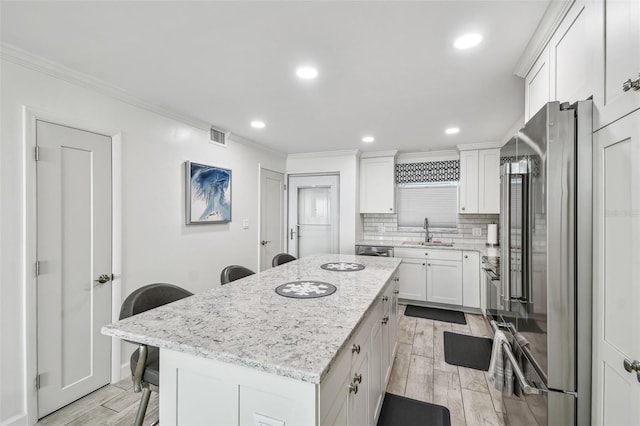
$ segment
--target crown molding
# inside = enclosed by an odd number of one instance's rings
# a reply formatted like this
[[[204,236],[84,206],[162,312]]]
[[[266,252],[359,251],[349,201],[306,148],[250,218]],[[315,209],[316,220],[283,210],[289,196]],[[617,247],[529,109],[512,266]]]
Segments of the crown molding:
[[[458,151],[476,150],[500,148],[503,144],[499,142],[479,142],[481,143],[476,143],[456,145]]]
[[[361,153],[360,158],[368,158],[387,157],[393,157],[395,158],[397,156],[398,152],[397,150],[389,150],[385,151],[375,151],[365,152]]]
[[[441,161],[459,160],[459,153],[455,150],[441,150],[439,151],[411,152],[407,153],[400,153],[397,158],[397,164],[426,162]]]
[[[326,151],[318,152],[298,153],[288,154],[287,158],[293,159],[300,158],[314,158],[333,157],[350,156],[359,157],[361,152],[357,149],[353,150],[346,150]]]
[[[134,95],[123,89],[81,72],[69,68],[6,43],[0,43],[0,58],[27,68],[76,85],[87,88],[129,104],[184,123],[199,129],[208,131],[212,127],[211,123],[186,115],[147,101]]]
[[[568,11],[576,0],[551,0],[540,22],[515,67],[514,74],[524,79],[525,77],[552,37]]]

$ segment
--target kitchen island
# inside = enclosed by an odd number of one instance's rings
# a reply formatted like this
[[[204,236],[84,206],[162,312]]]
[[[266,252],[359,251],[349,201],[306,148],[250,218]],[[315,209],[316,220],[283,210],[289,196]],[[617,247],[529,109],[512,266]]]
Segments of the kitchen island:
[[[183,424],[262,424],[266,425],[375,424],[391,369],[397,334],[397,292],[399,259],[330,254],[307,257],[248,277],[208,291],[103,327],[104,334],[159,347],[161,356],[160,419],[163,425]],[[278,295],[274,289],[282,284],[301,281],[327,283],[336,287],[335,293],[323,297],[298,299]],[[365,268],[356,272],[322,269],[321,265],[334,262],[361,263]]]

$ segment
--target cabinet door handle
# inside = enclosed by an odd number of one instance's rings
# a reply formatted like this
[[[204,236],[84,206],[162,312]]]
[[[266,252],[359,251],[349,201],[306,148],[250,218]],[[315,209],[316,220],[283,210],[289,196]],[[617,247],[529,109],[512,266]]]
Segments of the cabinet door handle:
[[[467,259],[468,257],[468,255],[464,255],[464,258]]]
[[[394,289],[393,294],[399,294],[399,290],[395,290]]]
[[[461,210],[464,211],[465,211],[465,207],[462,207]]]
[[[381,321],[382,324],[387,324],[389,320],[389,316],[384,316]]]
[[[362,383],[362,374],[354,374],[354,376],[353,383]]]
[[[640,89],[640,78],[636,79],[638,80],[633,81],[630,79],[626,80],[623,84],[622,88],[624,92],[626,92],[632,89],[636,91]]]
[[[355,353],[359,354],[361,349],[360,345],[353,344],[351,349],[352,353]]]
[[[423,263],[422,266],[426,266],[426,263]]]
[[[382,296],[382,298],[381,298],[383,302],[389,301],[388,300],[388,296],[384,295],[386,296]]]
[[[432,265],[430,263],[426,265],[430,267]]]
[[[349,386],[349,393],[352,393],[357,394],[358,392],[358,386],[357,384],[352,382]]]

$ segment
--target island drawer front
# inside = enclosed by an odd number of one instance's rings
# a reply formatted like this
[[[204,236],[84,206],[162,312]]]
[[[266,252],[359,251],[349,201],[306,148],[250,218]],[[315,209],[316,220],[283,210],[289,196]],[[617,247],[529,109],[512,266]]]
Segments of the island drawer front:
[[[462,261],[462,251],[453,249],[448,250],[426,249],[427,257],[430,260],[436,260],[457,261]]]

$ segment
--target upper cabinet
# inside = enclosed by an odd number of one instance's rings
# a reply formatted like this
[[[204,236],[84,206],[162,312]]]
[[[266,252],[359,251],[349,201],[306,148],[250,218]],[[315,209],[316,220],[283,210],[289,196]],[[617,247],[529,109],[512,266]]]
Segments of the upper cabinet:
[[[360,213],[395,213],[395,161],[396,151],[386,153],[364,154],[360,161]],[[373,156],[378,154],[382,156]]]
[[[532,117],[548,100],[573,103],[594,96],[594,131],[640,108],[640,1],[598,0],[576,0],[547,39],[548,41],[535,62],[525,73],[525,121]]]
[[[547,47],[541,54],[525,78],[525,121],[527,121],[544,105],[550,101],[550,77],[549,50]]]
[[[495,214],[499,214],[500,188],[499,178],[500,156],[499,149],[483,149],[479,150],[465,150],[460,152],[460,173],[459,196],[459,213],[467,214],[472,213]]]
[[[594,100],[598,113],[594,117],[594,131],[631,112],[640,108],[640,0],[625,1],[599,0],[595,4],[594,12],[596,27],[603,36],[596,40],[596,50],[598,54],[595,62],[598,73],[595,87]]]

